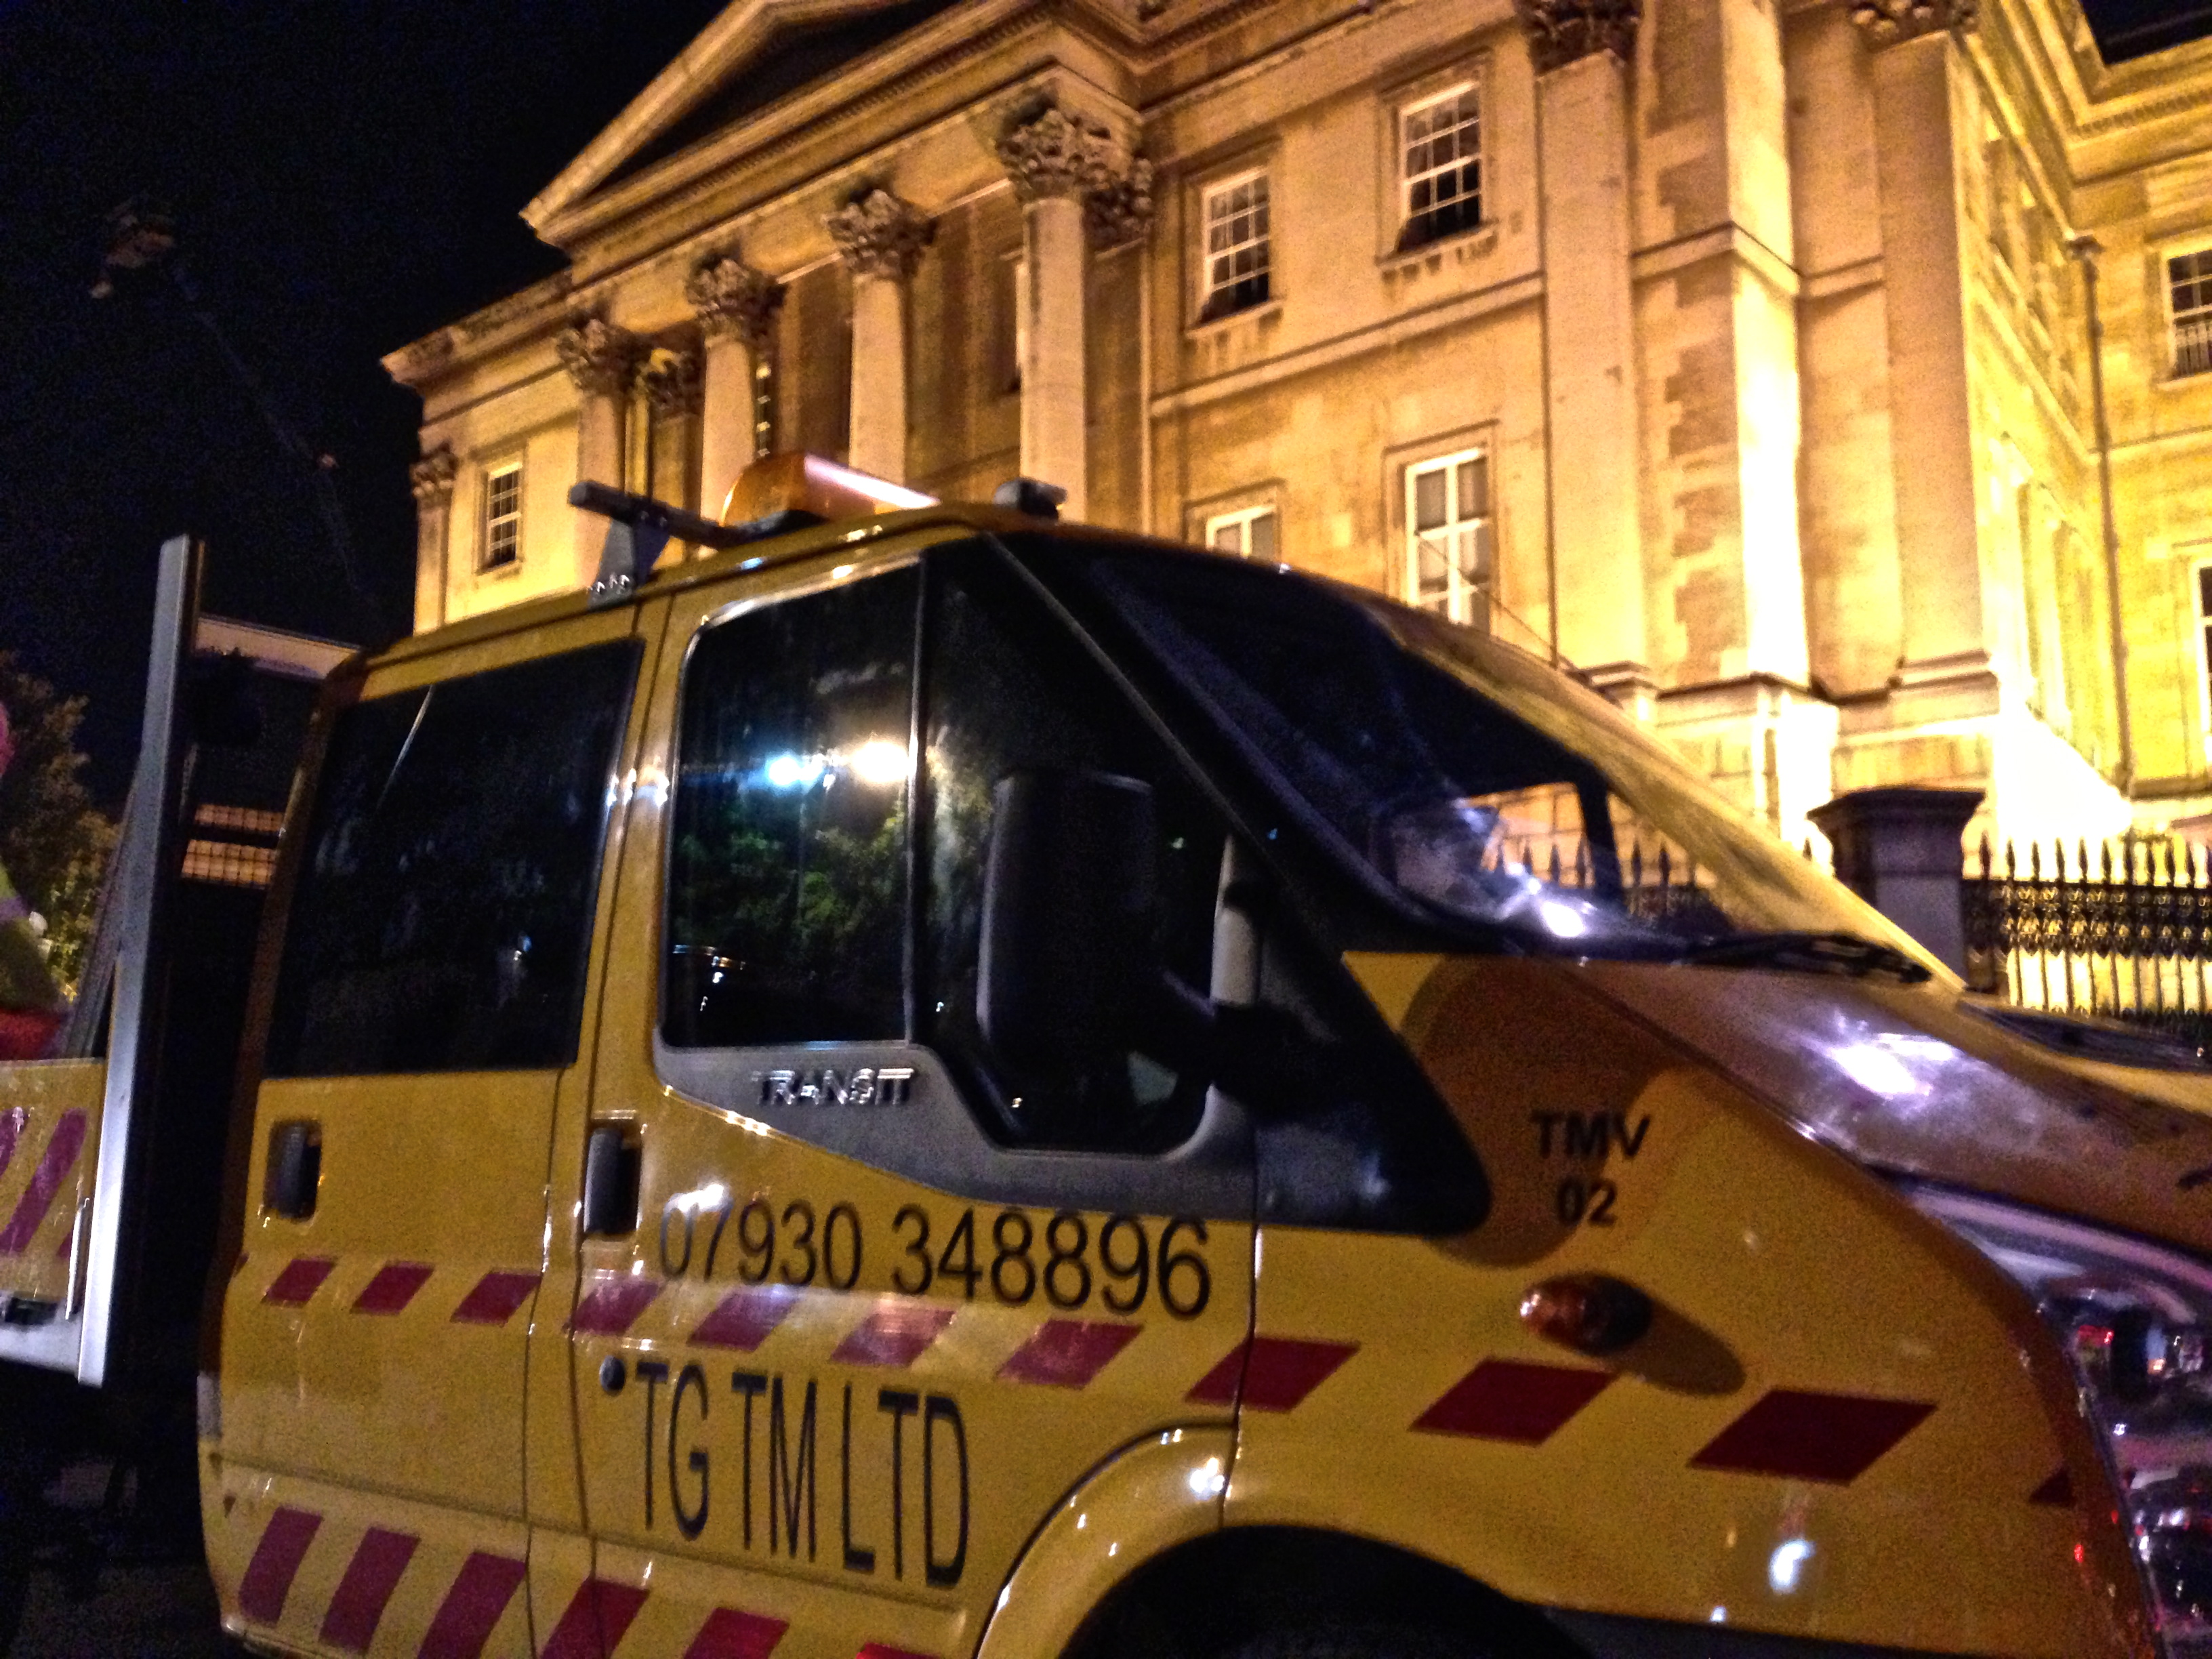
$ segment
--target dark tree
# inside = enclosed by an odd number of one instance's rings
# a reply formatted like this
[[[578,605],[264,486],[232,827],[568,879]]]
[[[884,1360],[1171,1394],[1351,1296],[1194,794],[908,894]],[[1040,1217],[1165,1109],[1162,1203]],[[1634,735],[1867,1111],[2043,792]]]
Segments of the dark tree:
[[[4,708],[13,753],[0,777],[0,860],[23,900],[46,920],[52,948],[47,966],[65,991],[74,994],[92,926],[100,884],[117,836],[116,826],[97,810],[80,774],[88,763],[76,741],[85,700],[58,696],[50,684],[22,669],[12,653],[0,651],[0,708]]]

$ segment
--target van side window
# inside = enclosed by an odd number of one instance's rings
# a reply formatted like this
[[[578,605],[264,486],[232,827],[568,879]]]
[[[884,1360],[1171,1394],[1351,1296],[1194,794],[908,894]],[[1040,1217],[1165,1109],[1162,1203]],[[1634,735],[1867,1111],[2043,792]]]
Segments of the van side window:
[[[678,1048],[902,1036],[907,801],[918,574],[911,567],[748,611],[702,629],[684,672],[678,760],[669,858],[662,1037]]]
[[[550,1067],[574,1059],[600,860],[615,765],[639,658],[635,643],[624,640],[476,674],[356,704],[338,718],[323,770],[287,934],[266,1066],[270,1075],[325,1076]]]
[[[918,955],[922,1036],[958,1071],[994,1137],[1017,1145],[1133,1152],[1166,1151],[1190,1137],[1204,1105],[1205,1079],[1176,1073],[1159,1054],[1146,1052],[1141,1029],[1120,1063],[1094,1073],[1024,1076],[990,1048],[976,1015],[984,887],[996,787],[1017,771],[1086,771],[1139,780],[1153,791],[1162,945],[1170,970],[1202,994],[1208,983],[1214,903],[1226,831],[1119,689],[981,548],[937,554],[927,647],[925,933]]]

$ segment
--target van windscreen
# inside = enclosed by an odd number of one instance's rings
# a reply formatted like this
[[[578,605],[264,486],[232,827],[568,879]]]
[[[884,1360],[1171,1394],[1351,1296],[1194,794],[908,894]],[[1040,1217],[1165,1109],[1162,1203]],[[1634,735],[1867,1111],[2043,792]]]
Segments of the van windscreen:
[[[1850,933],[1921,960],[1917,949],[1844,889],[1754,825],[1588,691],[1509,647],[1417,612],[1275,568],[1134,550],[1090,559],[1091,579],[1166,670],[1214,714],[1304,821],[1338,854],[1437,920],[1508,928],[1536,942],[1593,956],[1659,957],[1750,933]]]

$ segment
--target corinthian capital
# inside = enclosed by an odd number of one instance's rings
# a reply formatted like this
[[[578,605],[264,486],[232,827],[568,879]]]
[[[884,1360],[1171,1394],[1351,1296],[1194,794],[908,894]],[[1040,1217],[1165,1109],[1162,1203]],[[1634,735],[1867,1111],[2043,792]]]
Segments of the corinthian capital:
[[[655,413],[667,415],[698,412],[701,407],[702,380],[701,360],[697,352],[662,347],[653,350],[638,368],[637,383]]]
[[[1972,29],[1978,19],[1977,0],[1855,0],[1850,10],[1851,20],[1861,28],[1863,42],[1873,48],[1940,31]]]
[[[933,234],[933,224],[917,209],[878,185],[826,216],[825,224],[843,262],[854,275],[903,280],[911,276]]]
[[[578,316],[555,337],[556,354],[579,390],[588,394],[618,394],[627,390],[643,350],[635,336],[595,314]]]
[[[1087,224],[1093,245],[1103,251],[1144,240],[1149,234],[1154,214],[1153,185],[1154,173],[1151,161],[1140,156],[1132,156],[1121,174],[1085,198]]]
[[[1008,125],[997,143],[997,153],[1023,203],[1056,198],[1085,197],[1110,185],[1127,167],[1128,152],[1106,127],[1048,104]]]
[[[733,337],[757,349],[774,331],[785,293],[781,284],[729,252],[703,260],[685,281],[684,294],[708,337]]]
[[[415,499],[427,506],[441,504],[451,498],[458,470],[458,457],[450,445],[441,445],[411,464],[410,470],[410,484]]]
[[[1526,35],[1539,75],[1560,69],[1600,52],[1607,52],[1623,64],[1632,62],[1642,0],[1515,0],[1516,11]]]

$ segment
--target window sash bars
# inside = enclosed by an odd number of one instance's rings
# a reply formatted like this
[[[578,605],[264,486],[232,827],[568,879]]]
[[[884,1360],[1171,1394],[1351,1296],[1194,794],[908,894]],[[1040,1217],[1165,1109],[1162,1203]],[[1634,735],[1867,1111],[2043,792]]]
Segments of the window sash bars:
[[[1401,221],[1407,230],[1472,228],[1473,223],[1443,225],[1444,221],[1455,218],[1455,210],[1469,206],[1480,219],[1481,175],[1480,111],[1474,84],[1470,82],[1401,109],[1399,115],[1399,161]],[[1440,149],[1450,152],[1439,160]]]
[[[1265,301],[1271,290],[1271,205],[1268,173],[1262,169],[1238,176],[1207,188],[1202,196],[1205,227],[1204,284],[1200,297],[1200,317],[1208,317]]]
[[[490,569],[516,562],[520,553],[520,528],[522,514],[521,464],[515,463],[487,471],[484,478],[484,509],[482,568]]]

